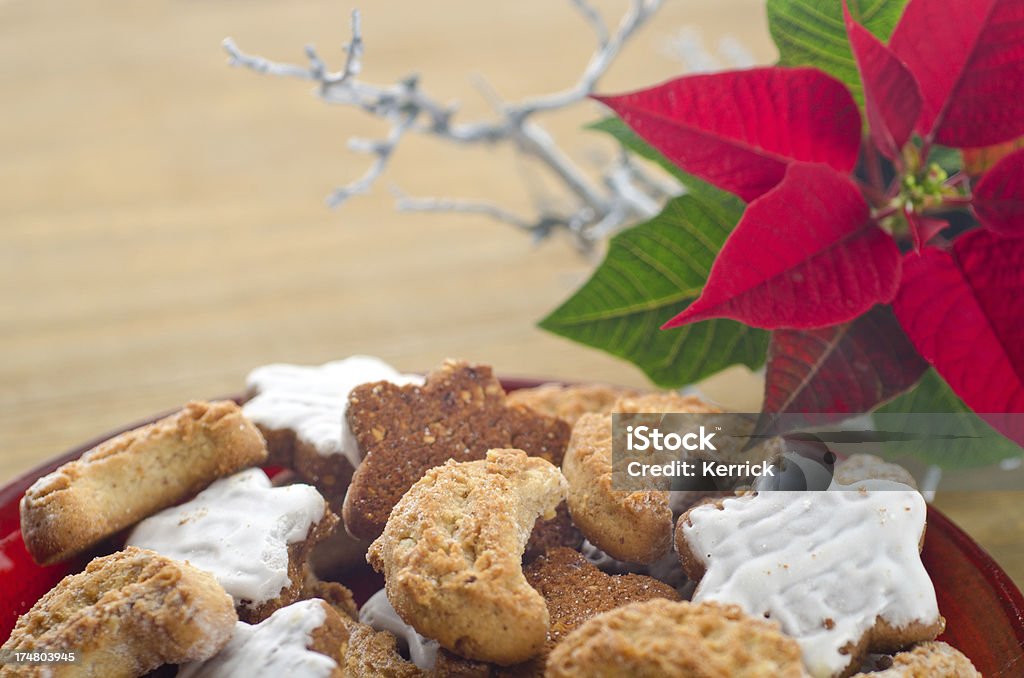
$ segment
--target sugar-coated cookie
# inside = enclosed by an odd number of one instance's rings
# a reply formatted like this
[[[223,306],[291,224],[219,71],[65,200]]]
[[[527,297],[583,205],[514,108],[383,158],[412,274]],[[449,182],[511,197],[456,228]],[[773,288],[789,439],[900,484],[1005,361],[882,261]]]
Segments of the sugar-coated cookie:
[[[738,607],[706,603],[675,602],[664,599],[654,599],[617,608],[591,618],[557,645],[548,659],[546,677],[551,678],[617,678],[624,676],[639,678],[766,678],[803,678],[798,645],[779,631],[777,624],[745,615]]]
[[[835,465],[833,479],[837,484],[848,485],[865,480],[886,480],[904,484],[917,490],[916,481],[911,473],[901,466],[893,463],[887,462],[877,456],[868,454],[854,454]]]
[[[550,617],[550,626],[546,647],[548,653],[570,633],[595,615],[632,603],[655,599],[678,600],[679,596],[674,588],[651,577],[635,574],[610,575],[601,571],[578,552],[567,548],[557,548],[538,558],[525,571],[527,582],[544,597]]]
[[[16,651],[75,652],[75,663],[27,666],[7,665],[0,667],[0,677],[20,676],[66,678],[101,676],[112,678],[136,678],[166,663],[179,663],[206,659],[216,654],[230,639],[237,619],[232,600],[211,575],[192,566],[145,550],[132,547],[91,561],[82,573],[67,576],[20,618],[2,650]]]
[[[128,544],[151,549],[169,557],[188,561],[197,567],[212,573],[234,599],[241,619],[253,623],[263,620],[275,610],[296,601],[301,595],[306,577],[307,555],[313,545],[330,533],[337,523],[337,517],[330,512],[323,497],[312,486],[299,484],[275,488],[261,469],[249,469],[214,483],[187,503],[165,510],[143,521],[133,529],[128,538]]]
[[[506,665],[521,662],[541,652],[546,639],[549,617],[543,597],[526,582],[520,560],[537,516],[551,517],[565,494],[565,480],[555,466],[541,458],[527,456],[522,450],[490,450],[483,461],[453,462],[429,470],[397,503],[381,536],[369,547],[368,560],[375,569],[384,573],[388,598],[399,615],[422,635],[435,639],[444,647],[466,657]]]
[[[815,677],[847,676],[854,672],[867,652],[889,652],[914,642],[934,639],[945,626],[938,610],[934,588],[918,554],[925,527],[926,505],[920,494],[906,486],[886,481],[861,481],[844,490],[813,492],[767,492],[726,499],[692,508],[679,519],[675,544],[686,573],[699,582],[692,600],[735,604],[749,614],[778,620],[784,632],[798,641],[808,670]]]
[[[611,414],[584,414],[575,423],[562,467],[569,484],[568,505],[573,521],[589,541],[615,559],[636,563],[651,563],[666,555],[671,549],[673,517],[667,488],[613,489],[613,419]],[[721,411],[695,397],[669,393],[631,394],[619,398],[611,407],[612,412],[636,415],[651,414],[655,426],[663,414],[675,412],[692,414],[717,413]]]
[[[604,572],[610,574],[637,574],[650,577],[668,585],[677,591],[684,599],[688,599],[691,595],[695,585],[686,575],[674,550],[654,562],[646,564],[632,563],[613,558],[585,539],[579,550],[581,554],[588,562]]]
[[[26,492],[21,501],[21,528],[26,546],[36,562],[46,565],[65,560],[157,511],[186,499],[218,478],[266,461],[267,453],[263,437],[234,402],[190,402],[179,412],[153,423],[118,435],[36,481]]]
[[[618,560],[640,563],[650,563],[670,552],[672,536],[672,513],[670,509],[668,492],[652,489],[630,491],[613,489],[613,436],[611,415],[585,414],[575,424],[562,468],[569,485],[567,502],[572,520],[588,540]]]
[[[376,631],[367,624],[357,623],[351,626],[344,661],[344,678],[421,678],[438,675],[423,670],[411,662],[404,659],[399,652],[397,638],[389,631]]]
[[[345,359],[314,366],[272,364],[258,367],[247,376],[247,387],[252,396],[243,406],[244,414],[259,427],[267,440],[271,463],[296,469],[303,479],[314,484],[330,501],[337,497],[339,507],[352,474],[362,457],[357,441],[348,426],[345,416],[350,390],[363,383],[386,381],[398,384],[422,384],[423,378],[417,375],[402,374],[376,357],[356,355]]]
[[[447,361],[440,369],[431,373],[422,387],[413,385],[400,386],[387,382],[364,384],[354,389],[349,396],[348,422],[365,456],[354,475],[344,502],[343,515],[346,528],[355,537],[371,539],[379,535],[393,507],[404,493],[428,470],[449,460],[470,461],[482,459],[489,449],[515,448],[560,465],[570,431],[566,422],[536,413],[526,407],[508,405],[502,388],[489,367],[469,365],[463,362]]]
[[[918,644],[908,651],[898,653],[892,659],[891,666],[883,670],[859,674],[854,678],[981,678],[982,674],[976,669],[970,659],[958,650],[943,642],[928,641]]]
[[[523,405],[539,413],[561,419],[572,425],[585,413],[611,413],[613,405],[621,398],[641,395],[637,390],[598,384],[586,384],[566,385],[555,383],[549,383],[537,387],[517,390],[508,394],[508,404]]]
[[[279,609],[260,623],[251,625],[241,621],[237,622],[230,640],[220,652],[206,661],[189,663],[179,668],[178,678],[254,678],[258,676],[287,676],[297,678],[344,678],[343,657],[349,634],[346,624],[332,606],[320,599],[312,599],[297,602]]]

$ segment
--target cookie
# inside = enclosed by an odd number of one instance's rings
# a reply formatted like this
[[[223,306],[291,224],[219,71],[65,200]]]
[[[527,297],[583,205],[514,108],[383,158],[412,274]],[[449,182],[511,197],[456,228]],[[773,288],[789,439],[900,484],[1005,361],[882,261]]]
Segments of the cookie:
[[[580,417],[574,426],[562,469],[569,483],[568,504],[573,521],[589,541],[615,559],[642,564],[654,562],[668,553],[671,547],[673,518],[667,488],[639,488],[631,491],[613,489],[613,419],[611,415],[587,414]],[[719,413],[718,409],[692,396],[684,396],[673,393],[651,393],[647,394],[626,394],[611,406],[612,412],[635,415],[647,413],[652,415],[651,425],[657,425],[663,414],[675,412],[692,414]],[[671,454],[668,462],[677,455]]]
[[[914,489],[918,489],[913,475],[900,465],[886,462],[878,456],[867,454],[854,454],[835,465],[833,477],[834,482],[843,485],[849,485],[864,480],[885,480],[904,484]]]
[[[943,642],[928,641],[918,644],[909,651],[897,653],[891,660],[891,666],[883,670],[857,674],[856,678],[981,678],[982,674],[976,669],[970,659],[958,650]]]
[[[20,503],[22,535],[27,548],[37,563],[45,565],[64,560],[89,548],[119,531],[160,510],[186,499],[219,478],[265,461],[267,454],[263,437],[232,401],[213,402],[190,402],[179,412],[156,422],[116,436],[38,480],[27,490]]]
[[[920,494],[904,485],[883,481],[862,481],[843,491],[811,492],[767,492],[726,499],[692,508],[679,519],[675,545],[686,573],[699,582],[692,600],[736,604],[748,614],[777,619],[785,633],[799,642],[807,670],[815,677],[851,675],[867,652],[889,652],[914,642],[934,639],[945,627],[938,610],[934,588],[918,554],[925,527],[926,504]]]
[[[688,578],[682,568],[677,555],[674,551],[665,554],[662,558],[647,564],[631,563],[613,558],[585,539],[579,550],[582,556],[591,564],[603,572],[610,574],[636,574],[650,577],[670,586],[686,600],[692,595],[694,584]]]
[[[537,559],[524,570],[528,583],[544,597],[550,617],[550,625],[544,649],[540,654],[524,663],[508,667],[502,667],[464,660],[445,651],[441,653],[438,668],[441,675],[510,677],[543,676],[546,659],[551,650],[569,634],[593,616],[631,603],[661,598],[679,601],[679,595],[672,587],[649,577],[634,574],[608,575],[590,563],[577,551],[566,548],[555,548]]]
[[[252,625],[239,621],[228,644],[215,656],[205,661],[190,663],[180,667],[176,678],[249,678],[255,676],[292,676],[298,678],[344,678],[343,657],[349,634],[346,624],[332,606],[321,600],[312,599],[298,602],[279,609],[260,623]]]
[[[398,384],[420,384],[424,379],[417,375],[401,374],[386,363],[374,357],[358,355],[317,366],[273,364],[257,368],[248,374],[247,385],[251,397],[243,406],[243,413],[257,425],[267,440],[271,464],[296,469],[303,479],[313,484],[330,500],[337,497],[339,507],[352,474],[362,458],[358,444],[348,426],[345,416],[350,390],[363,383],[386,381]]]
[[[669,506],[668,492],[652,489],[629,491],[613,489],[612,416],[599,414],[585,414],[575,424],[562,466],[569,488],[567,502],[573,522],[590,542],[616,559],[640,563],[650,563],[669,553],[672,537],[672,513]]]
[[[389,601],[385,589],[381,589],[368,599],[359,610],[358,621],[379,632],[388,632],[395,636],[403,654],[409,657],[410,661],[425,672],[435,668],[439,647],[438,642],[420,635],[413,627],[402,620]]]
[[[354,389],[349,397],[348,422],[366,457],[354,475],[344,502],[343,515],[346,528],[354,537],[372,539],[380,534],[391,510],[400,498],[426,471],[451,459],[461,462],[483,459],[488,449],[515,448],[560,465],[570,431],[565,422],[533,412],[525,407],[507,405],[503,388],[488,368],[448,360],[440,369],[430,374],[424,386],[399,386],[385,382],[365,384]]]
[[[557,548],[536,560],[525,571],[527,582],[545,598],[550,618],[550,628],[548,634],[546,649],[550,651],[566,636],[590,618],[603,612],[632,603],[659,598],[678,601],[679,596],[674,588],[650,577],[634,574],[608,575],[587,561],[581,553],[567,548]]]
[[[442,646],[468,658],[505,665],[521,662],[541,652],[546,639],[549,617],[543,597],[526,582],[520,562],[528,538],[538,516],[551,517],[565,495],[565,479],[553,464],[519,450],[490,450],[483,461],[453,462],[429,470],[397,503],[382,534],[369,548],[368,560],[375,569],[384,573],[388,598],[401,617],[423,635],[437,640]]]
[[[308,571],[298,600],[319,599],[327,603],[340,615],[345,619],[352,620],[357,620],[359,615],[358,607],[355,601],[352,591],[339,582],[329,581],[323,581],[317,578],[311,571]]]
[[[598,384],[589,384],[567,385],[552,383],[535,387],[513,391],[508,394],[507,403],[526,406],[536,412],[565,421],[571,426],[585,413],[611,413],[612,407],[620,398],[641,395],[637,390]]]
[[[595,616],[573,632],[553,650],[548,660],[546,676],[550,678],[616,678],[623,676],[642,678],[661,678],[668,676],[695,678],[800,678],[804,676],[797,644],[782,634],[776,624],[744,615],[738,607],[706,603],[673,602],[662,598],[632,604]]]
[[[351,626],[344,661],[344,678],[423,678],[434,675],[425,671],[402,657],[398,650],[396,637],[388,631],[376,631],[366,624],[356,623]]]
[[[91,561],[81,573],[67,576],[20,618],[2,650],[17,651],[76,652],[75,663],[40,666],[0,666],[0,676],[50,676],[59,677],[100,676],[134,678],[165,664],[207,659],[217,653],[229,640],[237,620],[232,601],[212,576],[188,564],[169,559],[150,551],[129,547],[125,550]]]
[[[213,574],[235,601],[239,617],[249,623],[261,622],[274,611],[299,599],[306,579],[306,563],[309,550],[333,530],[338,521],[321,496],[312,486],[299,484],[274,488],[264,472],[258,468],[244,471],[214,483],[189,502],[165,510],[139,523],[128,536],[128,544],[151,549],[169,557],[187,561]]]
[[[684,395],[672,392],[656,392],[652,393],[625,394],[612,405],[612,412],[627,414],[650,413],[659,413],[666,414],[671,413],[712,414],[719,413],[723,411],[693,395]]]

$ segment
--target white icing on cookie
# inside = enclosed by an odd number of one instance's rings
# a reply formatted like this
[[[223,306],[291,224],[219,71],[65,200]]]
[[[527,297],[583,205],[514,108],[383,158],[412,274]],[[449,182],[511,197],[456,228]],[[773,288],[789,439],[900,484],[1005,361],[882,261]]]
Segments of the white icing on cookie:
[[[386,631],[395,635],[399,642],[407,647],[411,661],[419,668],[428,671],[434,668],[439,647],[438,642],[418,634],[413,627],[405,623],[394,609],[387,598],[385,589],[381,589],[370,598],[361,608],[359,614],[359,621],[370,626],[377,631]]]
[[[321,455],[343,454],[355,468],[361,459],[358,447],[345,418],[349,393],[357,386],[368,382],[389,381],[400,385],[424,383],[424,379],[417,375],[402,374],[376,357],[356,355],[345,359],[316,366],[304,366],[285,364],[272,364],[257,368],[248,375],[247,388],[257,394],[243,405],[243,413],[253,422],[268,429],[293,430],[299,439],[309,444]]]
[[[220,653],[205,662],[194,662],[179,667],[178,678],[255,678],[259,676],[292,676],[300,678],[327,678],[337,667],[337,663],[330,657],[308,649],[312,642],[312,633],[326,621],[326,614],[321,600],[312,599],[298,602],[275,611],[269,618],[256,625],[237,622],[232,638]]]
[[[692,599],[696,602],[707,600],[736,604],[753,616],[765,615],[780,623],[783,631],[799,642],[808,671],[815,677],[832,676],[846,667],[852,658],[840,649],[861,639],[879,617],[897,628],[917,622],[932,625],[939,617],[934,587],[920,559],[918,544],[925,526],[926,506],[921,495],[904,485],[886,481],[869,481],[845,486],[843,490],[818,492],[771,492],[726,499],[721,510],[710,504],[693,509],[683,530],[689,549],[707,567]]]
[[[254,606],[276,597],[291,583],[288,574],[288,545],[305,539],[314,525],[324,518],[326,503],[314,487],[300,484],[274,488],[262,469],[252,468],[215,482],[189,502],[160,512],[138,524],[128,538],[127,544],[153,550],[168,557],[189,561],[193,566],[210,572],[239,605],[243,600]]]

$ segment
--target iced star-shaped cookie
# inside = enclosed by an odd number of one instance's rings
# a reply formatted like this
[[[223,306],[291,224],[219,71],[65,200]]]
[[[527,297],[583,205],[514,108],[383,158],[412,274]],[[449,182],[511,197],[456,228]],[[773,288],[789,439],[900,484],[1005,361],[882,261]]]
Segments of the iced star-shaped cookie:
[[[196,567],[211,573],[235,601],[240,619],[249,622],[261,621],[275,610],[300,598],[304,589],[308,551],[334,529],[338,519],[329,510],[323,497],[312,486],[299,484],[274,488],[264,472],[258,468],[244,471],[216,482],[185,504],[167,509],[139,523],[128,537],[127,544],[149,549],[176,560],[187,561]]]
[[[254,369],[247,378],[247,389],[254,395],[243,407],[244,414],[260,428],[268,442],[271,463],[296,469],[304,479],[314,483],[330,499],[336,498],[339,505],[352,474],[363,456],[345,418],[349,394],[357,385],[385,380],[399,385],[423,383],[423,378],[417,375],[402,374],[376,357],[357,355],[345,359],[314,366],[271,364]]]
[[[693,600],[736,604],[751,616],[764,616],[779,622],[784,632],[798,640],[807,669],[815,678],[848,675],[868,651],[889,652],[914,642],[934,639],[945,626],[938,610],[934,588],[918,554],[925,527],[926,505],[920,494],[904,485],[887,481],[863,481],[839,490],[820,492],[766,492],[727,499],[693,508],[680,518],[675,541],[686,573],[699,582]]]

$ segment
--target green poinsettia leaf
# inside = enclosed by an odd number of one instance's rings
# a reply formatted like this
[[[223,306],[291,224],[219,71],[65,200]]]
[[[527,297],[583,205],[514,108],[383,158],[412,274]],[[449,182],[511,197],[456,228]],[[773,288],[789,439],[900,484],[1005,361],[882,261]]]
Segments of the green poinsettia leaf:
[[[1024,451],[1016,444],[1003,436],[972,412],[933,369],[929,369],[915,387],[876,410],[874,419],[876,428],[880,430],[897,431],[919,439],[885,442],[882,446],[883,454],[894,459],[911,456],[944,469],[957,469],[987,466],[1009,458],[1020,457]],[[941,414],[945,416],[925,416],[930,414]]]
[[[857,67],[847,38],[842,3],[838,0],[826,3],[819,0],[768,0],[767,9],[770,32],[780,52],[779,64],[783,66],[814,66],[826,72],[848,85],[859,105],[863,106],[863,91]],[[908,0],[848,0],[852,17],[882,41],[887,42],[901,15]]]
[[[659,327],[691,303],[700,293],[716,255],[742,213],[743,203],[730,195],[724,201],[714,194],[720,191],[695,185],[688,194],[672,199],[657,217],[612,237],[605,259],[590,279],[568,300],[540,323],[541,328],[636,363],[657,385],[668,388],[679,387],[699,380],[737,362],[754,369],[764,363],[769,333],[729,320],[716,319],[662,332]]]

